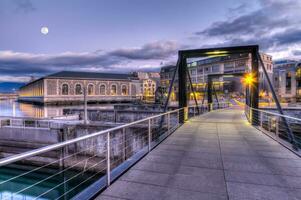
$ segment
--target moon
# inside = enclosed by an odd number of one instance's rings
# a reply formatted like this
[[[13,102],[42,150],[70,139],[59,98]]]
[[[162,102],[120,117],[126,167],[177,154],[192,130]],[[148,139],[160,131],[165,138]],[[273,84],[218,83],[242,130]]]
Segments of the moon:
[[[41,29],[41,33],[45,35],[47,35],[49,31],[48,27],[42,27]]]

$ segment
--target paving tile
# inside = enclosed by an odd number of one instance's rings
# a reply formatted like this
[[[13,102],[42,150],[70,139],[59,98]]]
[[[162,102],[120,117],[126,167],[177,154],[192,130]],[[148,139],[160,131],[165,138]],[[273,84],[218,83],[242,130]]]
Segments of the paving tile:
[[[225,177],[227,182],[247,183],[252,184],[264,185],[271,186],[277,186],[282,187],[283,185],[283,180],[281,177],[271,174],[254,173],[248,172],[244,172],[230,171],[226,170],[225,173]]]
[[[146,171],[136,170],[135,171],[134,169],[129,171],[120,178],[120,180],[133,182],[149,184],[154,185],[163,186],[167,186],[169,182],[173,177],[173,175],[164,174],[160,173]]]
[[[289,193],[287,189],[278,187],[250,184],[227,182],[227,190],[229,195],[229,199],[232,200],[262,200],[260,199],[267,200],[289,200],[293,199],[289,196]]]
[[[198,176],[179,174],[175,174],[173,178],[173,179],[172,183],[171,181],[169,187],[200,192],[205,192],[217,194],[221,194],[225,195],[227,194],[226,189],[226,185],[224,181],[224,177],[222,176],[209,176],[205,174],[200,175],[202,176]]]
[[[95,200],[131,200],[129,199],[121,198],[108,196],[104,195],[101,195],[97,197],[96,196]]]
[[[162,173],[169,174],[175,174],[179,167],[179,165],[170,164],[162,163],[156,163],[149,161],[144,160],[142,161],[141,161],[135,165],[134,165],[132,169],[142,170],[146,171]]]
[[[225,195],[208,193],[204,193],[192,191],[188,191],[179,189],[171,189],[169,188],[164,194],[164,200],[227,200],[227,196]]]
[[[163,199],[162,193],[163,195],[166,188],[162,187],[144,184],[130,182],[119,180],[114,183],[107,189],[103,192],[103,195],[111,196],[113,197],[129,199],[136,200],[159,200]]]

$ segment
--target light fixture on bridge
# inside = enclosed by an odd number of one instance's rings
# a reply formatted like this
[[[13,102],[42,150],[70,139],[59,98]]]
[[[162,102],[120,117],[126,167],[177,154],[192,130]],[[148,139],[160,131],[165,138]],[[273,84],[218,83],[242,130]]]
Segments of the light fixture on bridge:
[[[243,83],[246,85],[252,85],[255,81],[254,75],[251,73],[249,73],[245,75],[243,79]]]

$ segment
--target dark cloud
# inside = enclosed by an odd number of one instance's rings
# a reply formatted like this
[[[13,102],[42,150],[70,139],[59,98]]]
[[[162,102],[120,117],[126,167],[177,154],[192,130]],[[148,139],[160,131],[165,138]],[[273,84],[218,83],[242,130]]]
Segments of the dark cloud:
[[[255,44],[259,44],[262,50],[276,51],[285,49],[290,45],[296,45],[301,44],[301,29],[299,28],[301,24],[301,0],[259,0],[261,7],[254,11],[243,14],[233,19],[227,19],[229,20],[215,22],[208,27],[207,29],[196,32],[195,35],[210,40],[220,41],[216,43],[224,45],[236,45]]]
[[[293,55],[297,56],[301,56],[301,50],[294,50],[293,53]]]
[[[18,11],[21,11],[27,13],[31,12],[36,10],[36,9],[31,1],[32,0],[14,0],[14,2],[16,5]]]
[[[179,47],[176,43],[171,41],[166,41],[168,42],[158,42],[147,44],[141,47],[142,48],[126,49],[121,49],[110,52],[109,55],[114,56],[121,57],[129,59],[137,59],[141,60],[156,59],[165,59],[165,58],[175,54],[177,51]]]
[[[163,42],[157,42],[146,44],[139,48],[118,49],[106,52],[102,51],[97,51],[89,53],[78,53],[68,52],[56,55],[36,54],[24,53],[9,51],[0,51],[0,67],[1,75],[23,75],[31,76],[30,75],[39,76],[63,70],[90,71],[106,71],[127,72],[141,69],[147,65],[149,71],[157,70],[161,62],[169,61],[169,59],[177,53],[178,46],[175,42],[169,41],[165,41]]]

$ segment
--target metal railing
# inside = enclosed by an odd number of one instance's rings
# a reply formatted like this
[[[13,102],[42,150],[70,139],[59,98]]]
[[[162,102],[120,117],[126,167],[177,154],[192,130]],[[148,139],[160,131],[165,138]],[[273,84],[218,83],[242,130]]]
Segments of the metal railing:
[[[204,105],[199,107],[191,106],[187,108],[187,116],[184,108],[174,110],[109,129],[93,133],[87,133],[74,139],[48,146],[9,157],[0,160],[0,175],[4,171],[14,171],[3,178],[0,178],[0,193],[1,199],[14,199],[24,195],[35,194],[31,199],[41,199],[45,198],[54,199],[88,199],[106,187],[126,170],[154,148],[157,145],[181,125],[180,120],[185,115],[189,118],[204,113],[208,111],[208,106]],[[1,191],[9,191],[7,190],[13,188],[16,190],[9,193],[1,194]],[[221,108],[225,107],[229,104],[224,104]],[[14,185],[18,185],[18,187],[13,187]]]
[[[301,119],[293,117],[267,111],[259,109],[255,109],[245,105],[245,113],[248,120],[250,123],[253,118],[253,124],[258,127],[261,131],[265,133],[281,144],[295,151],[301,148]],[[253,114],[257,117],[252,117]]]

